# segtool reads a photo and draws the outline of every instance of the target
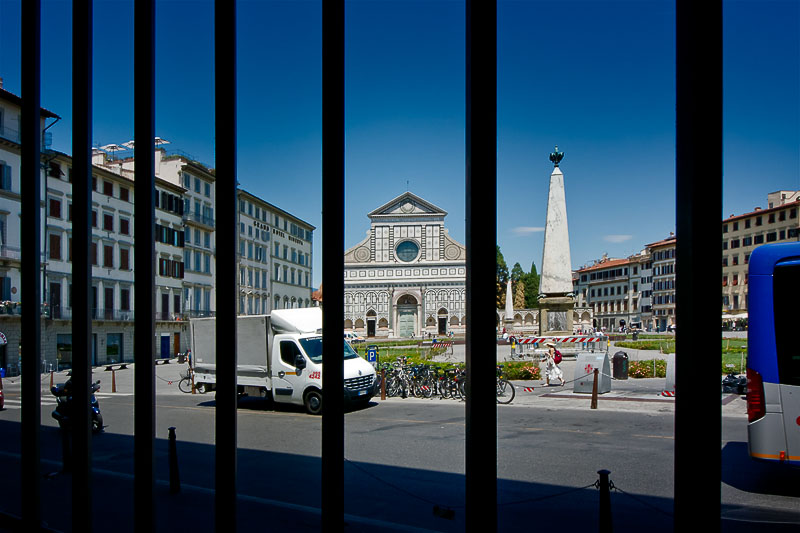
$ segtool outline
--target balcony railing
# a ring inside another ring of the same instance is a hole
[[[183,221],[190,221],[205,225],[213,228],[215,225],[215,221],[213,217],[211,217],[190,212],[184,212]]]

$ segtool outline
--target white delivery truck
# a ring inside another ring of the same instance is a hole
[[[320,414],[322,407],[322,319],[321,308],[275,310],[269,315],[251,315],[237,317],[237,347],[238,351],[237,382],[239,393],[273,398],[275,402],[303,405],[310,414]],[[216,327],[215,318],[190,319],[191,349],[195,383],[213,391],[216,383]],[[366,403],[375,395],[377,388],[377,376],[372,366],[358,355],[345,340],[341,353],[332,356],[344,358],[344,399]]]

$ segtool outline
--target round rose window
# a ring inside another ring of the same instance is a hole
[[[402,242],[397,245],[396,250],[396,255],[399,260],[406,262],[410,262],[414,260],[418,256],[419,250],[419,246],[415,242],[406,240]]]

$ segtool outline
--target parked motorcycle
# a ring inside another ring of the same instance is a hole
[[[51,388],[51,393],[56,397],[57,405],[55,409],[52,413],[52,417],[58,421],[59,425],[62,429],[69,429],[71,426],[71,416],[73,400],[72,391],[72,381],[70,378],[66,383],[57,385]],[[103,418],[99,408],[99,402],[94,394],[101,389],[99,380],[91,384],[91,420],[93,433],[100,433],[103,429]]]
[[[746,394],[747,388],[747,379],[746,375],[736,375],[733,370],[729,370],[728,374],[722,379],[722,392],[725,393]]]

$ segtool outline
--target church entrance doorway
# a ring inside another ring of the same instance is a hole
[[[397,331],[397,336],[402,337],[414,337],[416,332],[417,312],[417,301],[412,295],[404,295],[398,300],[397,307],[398,324]]]
[[[437,312],[438,318],[438,335],[447,335],[447,323],[448,313],[446,309],[442,308]]]
[[[375,337],[376,331],[376,313],[371,309],[367,314],[367,337]]]

